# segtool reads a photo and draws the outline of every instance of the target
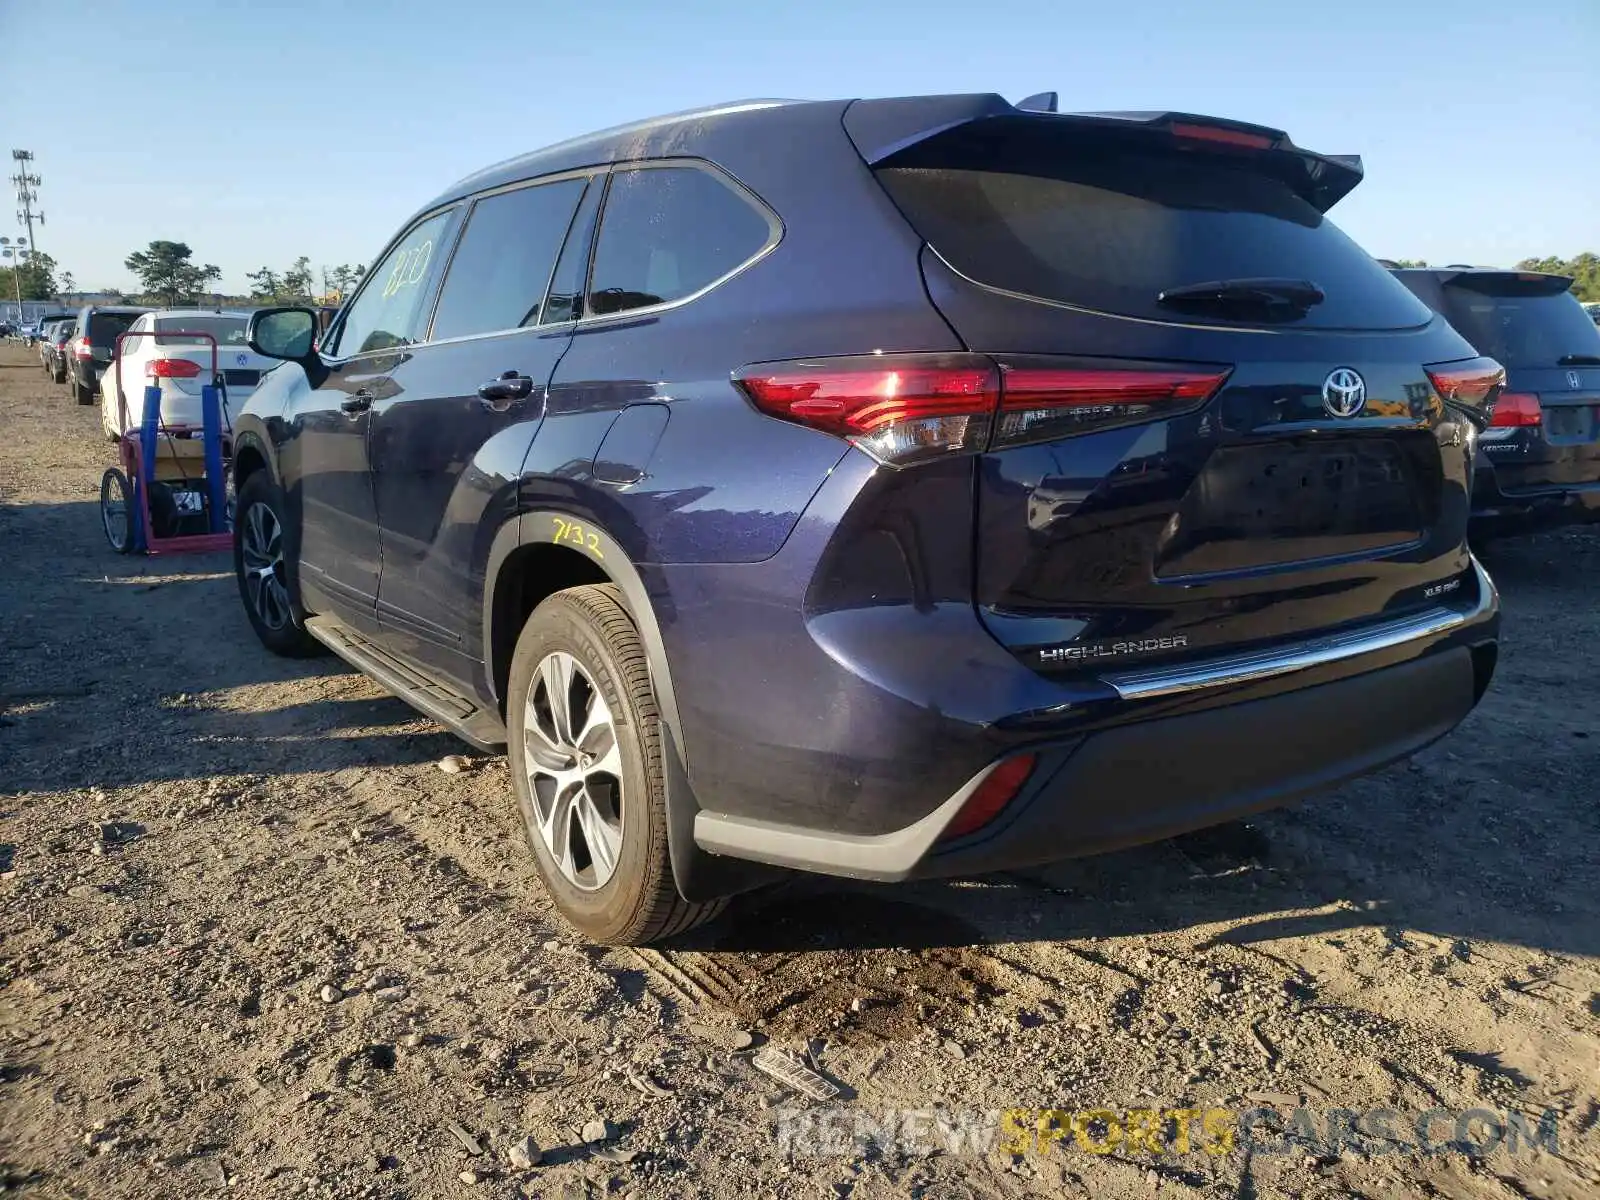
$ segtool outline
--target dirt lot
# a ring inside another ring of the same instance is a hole
[[[583,946],[557,920],[522,847],[503,761],[487,758],[452,776],[436,763],[466,748],[335,660],[275,661],[251,637],[225,559],[116,558],[99,531],[97,482],[110,457],[92,408],[78,408],[15,346],[0,350],[0,1170],[6,1188],[37,1197],[358,1196],[718,1197],[1251,1196],[1593,1197],[1600,1193],[1600,868],[1597,851],[1600,535],[1565,532],[1491,550],[1508,609],[1502,665],[1490,698],[1461,730],[1416,760],[1305,806],[1210,834],[1034,874],[882,890],[811,881],[747,901],[692,942],[645,954]],[[1557,1152],[1338,1154],[1311,1144],[1155,1155],[1125,1143],[1091,1155],[1070,1134],[1048,1154],[915,1153],[915,1146],[816,1156],[780,1152],[774,1119],[798,1101],[753,1068],[738,1033],[812,1053],[851,1111],[882,1119],[889,1109],[1111,1108],[1366,1109],[1558,1112]],[[544,1149],[542,1164],[518,1169],[506,1152],[523,1135]],[[584,1125],[606,1121],[605,1143],[585,1146]]]

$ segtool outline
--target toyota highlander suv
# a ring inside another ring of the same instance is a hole
[[[1401,269],[1394,273],[1415,294],[1442,315],[1481,352],[1504,364],[1508,374],[1505,389],[1495,404],[1491,424],[1479,439],[1473,496],[1473,534],[1514,533],[1600,519],[1600,330],[1570,291],[1573,279],[1558,274],[1481,268]]]
[[[1405,757],[1450,731],[1482,697],[1495,664],[1498,597],[1465,544],[1473,444],[1503,375],[1324,216],[1362,178],[1359,159],[1306,152],[1275,129],[1178,113],[1058,114],[1050,101],[967,95],[835,102],[752,102],[658,119],[561,144],[462,179],[409,219],[323,337],[311,309],[264,309],[251,319],[251,348],[279,361],[235,422],[236,572],[247,618],[268,649],[293,656],[328,647],[479,749],[505,750],[532,853],[562,913],[590,938],[636,944],[686,929],[735,895],[791,870],[888,881],[1014,868],[1161,838],[1286,802]]]

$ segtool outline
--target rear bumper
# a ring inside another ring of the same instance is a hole
[[[1488,575],[1477,566],[1478,596],[1467,606],[1385,623],[1358,635],[1305,641],[1261,655],[1220,658],[1184,667],[1105,679],[1120,698],[1061,707],[1051,731],[1035,720],[1018,721],[1023,730],[998,757],[993,750],[997,722],[969,729],[965,740],[949,726],[920,752],[930,757],[987,751],[989,757],[958,789],[926,800],[916,819],[880,832],[854,832],[780,819],[805,808],[805,798],[795,795],[775,816],[702,811],[695,817],[695,842],[709,852],[802,870],[882,881],[967,874],[1043,863],[1156,840],[1296,800],[1405,757],[1449,732],[1479,701],[1494,669],[1499,601]],[[940,835],[1001,760],[1022,750],[1039,756],[1027,783],[993,821],[973,834],[945,842]],[[859,779],[858,806],[874,806],[873,787]],[[928,774],[923,764],[911,758],[901,765],[904,775]]]
[[[1475,470],[1472,496],[1471,531],[1476,536],[1505,536],[1600,520],[1600,479],[1591,484],[1555,486],[1537,491],[1504,492],[1492,466],[1481,465]]]

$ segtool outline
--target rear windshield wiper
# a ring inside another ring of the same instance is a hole
[[[1243,278],[1189,284],[1163,290],[1157,297],[1158,303],[1175,307],[1209,305],[1308,308],[1321,303],[1326,299],[1326,293],[1316,284],[1310,280],[1283,278]]]
[[[1600,355],[1588,354],[1572,354],[1561,356],[1557,361],[1559,366],[1578,366],[1583,365],[1600,366]]]

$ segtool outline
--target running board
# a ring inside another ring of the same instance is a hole
[[[420,667],[382,647],[334,617],[326,614],[306,619],[306,631],[356,669],[478,749],[492,753],[504,752],[507,731],[497,712],[484,709],[426,674]]]

